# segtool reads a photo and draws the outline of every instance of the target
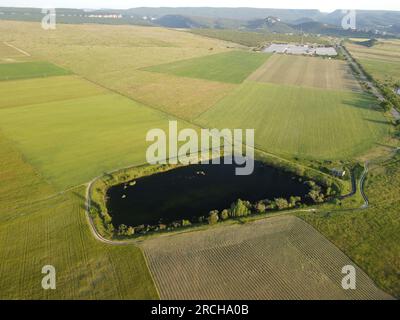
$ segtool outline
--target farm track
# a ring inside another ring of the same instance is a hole
[[[32,57],[30,56],[32,55],[27,52],[13,45],[8,43],[9,42],[2,42],[9,47],[14,49],[19,52],[28,57]]]
[[[360,180],[360,192],[363,198],[364,202],[363,206],[360,208],[365,209],[367,209],[369,206],[369,201],[364,189],[365,185],[365,180],[367,176],[369,170],[368,167],[369,164],[368,161],[365,163],[365,167]]]

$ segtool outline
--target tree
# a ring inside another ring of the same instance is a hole
[[[229,210],[226,209],[224,210],[220,213],[220,219],[224,221],[229,219]]]
[[[250,207],[251,207],[250,203],[246,201],[242,201],[241,199],[238,199],[237,202],[233,203],[230,210],[231,217],[241,217],[249,215],[251,212]]]
[[[218,223],[219,220],[218,211],[216,210],[209,212],[209,215],[208,220],[207,218],[209,224],[212,225]]]
[[[266,206],[264,202],[260,201],[261,202],[257,202],[255,206],[255,209],[257,213],[262,214],[266,212]]]
[[[122,224],[120,226],[119,224],[118,230],[118,234],[119,236],[123,236],[126,235],[128,228],[126,225]]]
[[[186,227],[191,226],[191,222],[188,220],[182,220],[182,227]]]
[[[316,185],[317,184],[313,181],[306,181],[305,184],[311,188],[314,188]]]
[[[320,203],[324,202],[324,196],[319,190],[313,189],[308,193],[308,197],[314,201],[316,203]]]
[[[289,201],[290,203],[290,207],[296,207],[297,204],[301,202],[301,197],[299,197],[291,196]]]
[[[392,103],[386,100],[385,100],[380,103],[380,104],[383,109],[385,112],[390,111],[393,107]]]
[[[275,198],[275,203],[278,209],[281,210],[289,208],[289,204],[287,200],[282,198],[277,198],[276,200]]]
[[[267,200],[266,202],[265,200],[266,210],[274,210],[276,209],[276,205],[274,201]]]
[[[135,229],[133,227],[129,226],[126,233],[127,236],[131,236],[135,234]]]
[[[103,214],[103,217],[106,224],[110,224],[112,221],[112,219],[110,215],[109,215],[107,212]]]

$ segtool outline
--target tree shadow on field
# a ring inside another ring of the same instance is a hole
[[[369,119],[363,118],[364,121],[373,122],[371,123],[381,124],[389,126],[391,125],[390,123],[384,120]]]
[[[81,201],[78,202],[80,203],[79,207],[84,210],[86,210],[86,197],[81,194],[81,193],[74,191],[71,193],[77,198]],[[93,203],[92,205],[94,205]]]
[[[355,95],[357,96],[357,98],[351,99],[342,99],[341,102],[345,106],[357,108],[365,110],[372,110],[377,112],[381,112],[383,111],[379,104],[379,102],[368,96],[364,94]]]
[[[375,145],[387,148],[393,150],[394,150],[396,149],[397,148],[391,145],[381,143],[377,142],[376,141]]]

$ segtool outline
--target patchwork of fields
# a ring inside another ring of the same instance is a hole
[[[374,101],[366,95],[347,91],[325,90],[302,87],[264,83],[246,82],[231,95],[223,99],[212,108],[196,119],[202,126],[222,128],[255,128],[255,143],[258,148],[284,156],[298,156],[308,158],[337,159],[350,157],[371,147],[388,133],[389,127],[381,112],[374,109]]]
[[[30,165],[14,147],[13,143],[0,134],[0,276],[0,299],[115,299],[119,298],[144,299],[154,299],[158,297],[141,251],[134,247],[111,247],[97,242],[91,234],[84,212],[84,187],[59,195],[54,188],[43,180],[35,168]],[[55,265],[57,272],[57,290],[44,291],[41,286],[41,268],[47,264]]]
[[[395,158],[379,165],[371,165],[366,183],[366,191],[370,204],[368,209],[360,211],[342,211],[330,212],[325,211],[317,214],[304,213],[300,216],[311,224],[340,248],[368,273],[379,287],[399,298],[400,294],[400,283],[399,279],[400,261],[399,257],[400,247],[400,196],[400,154]]]
[[[168,128],[168,118],[129,99],[106,90],[74,76],[42,79],[0,82],[0,92],[9,93],[0,97],[0,127],[4,135],[13,142],[29,162],[37,168],[45,179],[61,190],[81,184],[102,173],[119,167],[143,163],[145,159],[146,142],[145,137],[149,128]],[[29,63],[17,64],[21,70],[31,70]],[[36,69],[39,73],[48,69],[44,63],[41,68]]]
[[[377,80],[383,81],[400,82],[400,41],[392,40],[380,40],[377,44],[372,47],[367,47],[360,45],[349,43],[346,46],[353,56],[361,63],[368,73],[372,74]]]
[[[33,54],[42,56],[98,84],[170,115],[207,127],[256,128],[256,144],[260,149],[284,156],[329,159],[347,158],[364,151],[382,140],[388,128],[381,113],[373,109],[373,104],[360,92],[360,88],[342,61],[305,57],[273,56],[236,50],[232,51],[232,43],[200,37],[188,33],[155,28],[116,26],[60,26],[56,34],[48,35],[55,41],[45,42],[40,36],[41,32],[32,26],[28,35],[22,32],[23,23],[0,24],[5,33],[10,32],[7,28],[13,27],[14,42]],[[79,32],[86,41],[76,39],[73,32]],[[302,93],[292,86],[311,89]],[[110,37],[109,42],[99,38],[99,34]],[[279,118],[271,114],[271,109],[279,111]],[[119,34],[119,40],[112,36],[113,31]],[[271,90],[273,82],[281,87]],[[308,105],[297,107],[299,100]],[[251,87],[251,93],[245,93]],[[247,76],[251,77],[241,83]],[[292,142],[287,142],[293,136]],[[117,52],[118,60],[114,57]]]
[[[8,261],[0,265],[0,298],[39,298],[100,299],[104,298],[145,299],[159,297],[141,251],[135,246],[114,247],[98,243],[90,233],[84,210],[84,184],[104,172],[121,167],[143,163],[147,146],[145,139],[147,131],[154,128],[167,129],[168,120],[178,117],[181,126],[256,128],[256,145],[261,149],[287,157],[297,156],[321,159],[343,159],[361,153],[383,139],[388,131],[388,124],[371,98],[359,92],[359,87],[341,62],[309,58],[273,57],[263,54],[245,52],[240,46],[183,32],[164,29],[124,26],[78,25],[60,25],[55,32],[44,32],[38,23],[0,22],[0,31],[5,40],[30,53],[31,58],[7,46],[0,47],[0,114],[0,261]],[[295,218],[279,218],[270,225],[268,221],[227,229],[221,228],[197,234],[151,240],[143,244],[163,297],[192,297],[194,285],[198,296],[204,298],[237,295],[249,298],[320,298],[321,294],[329,298],[386,298],[360,270],[361,285],[365,290],[345,294],[337,287],[341,269],[331,269],[351,261],[314,230]],[[58,270],[58,291],[45,293],[40,286],[41,266],[52,263]],[[288,275],[294,265],[299,267],[293,275],[294,290],[276,276],[275,265],[284,265],[283,272]],[[304,282],[309,280],[315,290],[303,291]],[[216,275],[224,279],[216,287],[210,284]],[[232,262],[232,257],[244,258],[245,266]],[[15,54],[17,58],[15,66],[9,65],[7,60]],[[178,274],[182,281],[165,281]],[[330,71],[335,76],[334,82],[325,78]],[[280,291],[265,291],[273,285],[280,287]],[[184,263],[178,266],[173,258],[183,258]],[[183,250],[175,252],[170,243]],[[306,246],[298,240],[306,237]]]
[[[288,216],[267,219],[251,223],[168,237],[162,237],[144,242],[143,247],[162,299],[314,299],[387,299],[391,297],[378,289],[363,271],[357,268],[357,290],[345,290],[341,287],[342,275],[342,267],[346,265],[354,265],[351,260],[314,229],[298,218]]]
[[[269,55],[246,52],[232,51],[231,52],[218,54],[210,56],[180,61],[168,64],[150,67],[143,69],[146,71],[165,73],[183,77],[196,78],[238,84],[242,83],[252,72],[258,68],[268,59]]]
[[[168,118],[114,93],[107,93],[88,97],[78,98],[21,106],[17,108],[0,108],[0,126],[3,132],[25,156],[27,160],[35,166],[47,180],[61,190],[84,183],[105,172],[118,168],[131,165],[144,163],[145,159],[147,143],[145,139],[147,132],[150,128],[161,128],[167,130],[168,126]]]

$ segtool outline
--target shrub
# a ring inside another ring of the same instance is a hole
[[[386,100],[384,102],[383,100],[380,104],[380,105],[383,109],[386,112],[390,111],[393,107],[392,103]]]
[[[229,219],[229,210],[226,209],[224,210],[220,213],[220,219],[224,221]]]
[[[274,201],[267,200],[266,202],[265,200],[266,210],[274,210],[276,209],[276,205]]]
[[[207,218],[209,224],[212,225],[218,223],[219,220],[218,211],[216,210],[209,212],[209,215],[208,220]]]

